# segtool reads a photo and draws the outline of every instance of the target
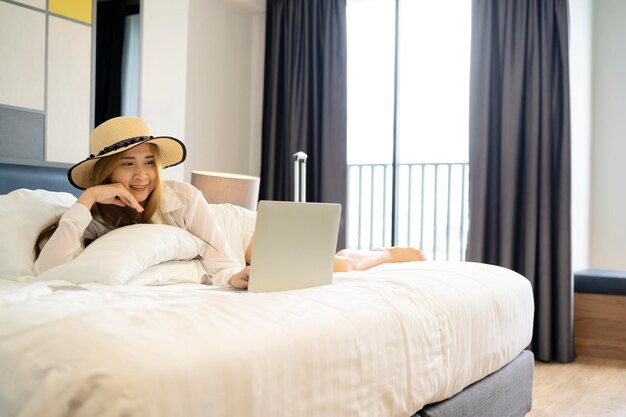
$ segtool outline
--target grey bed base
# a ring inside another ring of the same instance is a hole
[[[513,361],[494,373],[471,385],[456,395],[441,402],[428,405],[411,417],[521,417],[526,415],[531,408],[532,402],[532,387],[534,356],[530,351],[522,351]],[[81,191],[72,187],[67,180],[67,170],[69,166],[58,164],[37,164],[37,166],[23,164],[5,163],[0,160],[0,194],[5,194],[18,188],[41,189],[68,192],[78,196]]]
[[[532,387],[534,363],[534,355],[529,351],[523,351],[512,361],[499,370],[466,388],[455,396],[440,402],[428,405],[416,413],[413,417],[523,417],[532,409]]]

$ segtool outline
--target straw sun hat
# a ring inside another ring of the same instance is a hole
[[[136,117],[123,117],[112,118],[96,127],[90,136],[90,156],[85,160],[71,167],[68,172],[68,179],[73,186],[83,190],[94,185],[94,173],[93,169],[97,161],[102,158],[123,152],[144,143],[153,143],[159,147],[161,159],[164,168],[174,166],[183,162],[186,157],[186,149],[183,143],[176,138],[164,136],[153,137],[149,128],[144,119]]]

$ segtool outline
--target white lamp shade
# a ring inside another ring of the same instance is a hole
[[[230,203],[236,205],[252,210],[256,210],[257,206],[260,182],[260,177],[228,173],[200,171],[192,171],[191,183],[202,192],[205,198],[209,203],[214,204]]]

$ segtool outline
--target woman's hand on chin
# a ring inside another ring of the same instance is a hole
[[[89,209],[96,203],[116,205],[122,207],[131,207],[141,213],[144,209],[129,190],[119,183],[115,183],[113,184],[106,184],[89,187],[81,194],[77,201],[79,203],[85,206]]]
[[[250,267],[246,266],[243,270],[237,273],[230,278],[228,282],[233,288],[241,289],[245,289],[248,287],[248,283]]]

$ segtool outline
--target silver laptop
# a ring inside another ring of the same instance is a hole
[[[331,283],[340,221],[341,205],[329,203],[304,203],[273,201],[259,201],[254,246],[252,255],[248,288],[248,292],[267,292],[306,288]]]

